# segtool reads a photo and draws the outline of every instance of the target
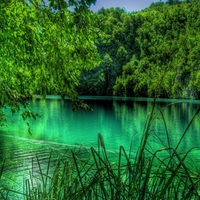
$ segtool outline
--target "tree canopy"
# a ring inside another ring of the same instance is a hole
[[[138,12],[127,13],[126,11],[120,8],[101,9],[97,14],[99,17],[99,23],[105,33],[105,37],[100,39],[97,45],[101,58],[101,64],[87,75],[87,79],[84,74],[80,77],[82,85],[87,81],[85,85],[90,90],[83,90],[82,86],[79,91],[81,94],[100,95],[135,96],[146,97],[184,98],[199,99],[200,95],[199,79],[200,75],[200,59],[199,55],[200,49],[200,34],[200,10],[199,12],[200,1],[196,0],[188,1],[172,1],[152,3],[150,7]],[[111,62],[108,69],[105,59],[105,55],[110,57]],[[109,73],[109,83],[106,83],[106,77]],[[93,81],[98,79],[98,82]]]
[[[83,0],[79,1],[71,0],[67,3],[63,0],[52,0],[48,1],[36,0],[5,0],[0,0],[0,19],[1,23],[0,36],[0,104],[1,111],[0,116],[1,122],[5,116],[1,108],[10,107],[13,112],[19,109],[21,105],[27,107],[26,100],[36,94],[41,94],[44,98],[46,94],[59,94],[63,96],[68,96],[72,101],[76,101],[78,94],[75,89],[79,82],[79,78],[81,69],[89,70],[94,68],[99,62],[99,54],[96,46],[97,40],[100,36],[101,32],[97,25],[97,16],[87,7],[96,1],[92,0]],[[27,112],[24,117],[29,116],[31,112]],[[73,6],[73,10],[69,8]]]

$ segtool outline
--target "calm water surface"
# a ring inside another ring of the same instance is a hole
[[[59,143],[70,145],[83,145],[87,147],[97,147],[97,136],[99,132],[103,135],[107,148],[111,150],[118,150],[119,146],[122,145],[129,151],[131,140],[133,145],[132,151],[138,145],[145,126],[146,121],[152,109],[152,99],[128,99],[124,98],[103,100],[104,99],[99,100],[91,97],[91,100],[84,100],[93,110],[92,112],[81,110],[73,112],[70,106],[70,102],[67,100],[64,101],[59,99],[36,100],[30,101],[30,109],[42,116],[36,120],[31,119],[29,122],[32,128],[32,135],[28,135],[27,127],[20,115],[16,114],[8,119],[7,126],[0,129],[1,134],[18,138],[24,138],[48,142]],[[166,131],[159,109],[162,109],[164,117],[170,137],[170,142],[173,147],[177,144],[180,138],[197,109],[200,104],[200,101],[186,101],[178,102],[178,100],[161,100],[156,103],[156,116],[154,122],[151,127],[152,139],[155,147],[158,141],[155,137],[155,134],[166,144]],[[195,120],[180,146],[180,150],[188,149],[192,147],[200,147],[200,114]]]
[[[93,97],[82,97],[94,111],[90,112],[82,109],[73,113],[68,100],[63,100],[53,97],[46,100],[34,100],[30,101],[30,109],[42,116],[36,120],[30,119],[29,122],[32,128],[32,135],[29,135],[26,124],[18,113],[11,117],[10,111],[7,111],[8,115],[8,121],[6,126],[0,128],[0,158],[2,162],[4,157],[11,161],[16,159],[16,155],[22,154],[21,165],[24,165],[26,158],[31,156],[37,151],[43,154],[52,146],[59,147],[64,145],[77,146],[83,145],[88,148],[92,146],[97,148],[97,140],[98,132],[102,134],[108,150],[118,152],[119,146],[123,145],[126,150],[135,153],[138,147],[145,125],[147,119],[152,109],[153,99],[114,98],[102,97],[101,98]],[[162,148],[167,145],[166,128],[170,137],[170,145],[175,148],[177,144],[190,121],[194,115],[200,104],[200,101],[185,101],[158,99],[155,110],[156,112],[155,119],[150,129],[150,138],[148,146],[149,149],[157,149]],[[179,152],[185,152],[191,148],[196,146],[196,150],[191,153],[191,158],[192,156],[197,164],[200,160],[200,156],[199,152],[200,146],[200,113],[194,121],[182,141],[178,149]],[[159,110],[162,110],[165,122],[167,127],[165,128],[162,117]]]

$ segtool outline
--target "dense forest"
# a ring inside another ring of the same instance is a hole
[[[78,99],[78,95],[106,95],[144,97],[185,98],[200,99],[200,47],[200,0],[187,0],[183,1],[169,0],[165,3],[160,1],[141,11],[128,13],[121,8],[100,9],[96,14],[88,8],[97,0],[68,0],[0,0],[0,108],[0,126],[5,117],[4,108],[9,106],[13,113],[19,110],[21,106],[27,107],[26,100],[39,93],[45,98],[45,94],[58,94],[63,97],[67,96],[73,101],[74,110],[78,106],[88,107]],[[23,118],[32,116],[28,109]]]
[[[124,9],[119,8],[101,9],[97,12],[99,26],[104,32],[104,36],[98,39],[97,47],[101,58],[101,64],[97,67],[89,72],[84,70],[82,72],[78,89],[79,93],[83,95],[109,95],[143,97],[185,98],[200,99],[200,7],[200,1],[196,0],[188,1],[172,1],[152,3],[150,7],[138,12],[127,13]]]

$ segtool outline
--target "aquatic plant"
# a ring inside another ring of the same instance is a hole
[[[167,145],[163,145],[163,148],[153,150],[149,147],[148,143],[151,133],[151,127],[153,122],[157,116],[155,110],[155,104],[146,123],[141,141],[136,155],[131,154],[131,148],[129,153],[126,152],[123,146],[119,146],[119,153],[114,153],[107,151],[102,135],[98,133],[98,146],[96,149],[92,147],[89,149],[81,147],[74,150],[66,150],[66,154],[59,157],[56,161],[52,159],[52,151],[50,154],[47,164],[44,169],[43,164],[36,155],[36,162],[32,162],[32,171],[30,171],[30,178],[25,180],[25,188],[23,198],[27,200],[40,200],[47,199],[66,200],[85,199],[89,200],[110,199],[136,199],[140,200],[145,199],[200,199],[200,178],[199,174],[193,171],[187,166],[186,161],[189,157],[190,152],[194,149],[190,149],[185,153],[179,153],[178,148],[183,138],[200,111],[200,107],[196,112],[181,137],[175,148],[171,147],[168,133],[166,123],[162,114],[162,110],[159,109],[166,128]]]

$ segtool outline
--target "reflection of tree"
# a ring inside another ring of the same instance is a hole
[[[118,150],[119,146],[122,145],[128,150],[132,140],[133,144],[133,148],[136,150],[139,144],[141,136],[144,131],[145,123],[152,108],[152,101],[145,101],[141,99],[136,101],[87,101],[85,102],[95,110],[92,113],[85,110],[80,110],[76,112],[72,112],[69,101],[55,100],[37,101],[39,100],[30,101],[30,108],[35,112],[40,114],[42,118],[32,119],[28,120],[31,124],[33,136],[27,135],[27,127],[21,118],[17,113],[12,117],[12,121],[8,122],[8,126],[2,127],[2,130],[11,135],[27,138],[41,140],[49,140],[55,142],[59,142],[67,144],[75,144],[91,146],[97,146],[97,134],[100,133],[103,135],[107,148],[115,148]],[[197,108],[197,104],[187,103],[179,103],[157,102],[155,112],[155,119],[152,124],[150,133],[151,137],[149,142],[153,148],[159,148],[163,147],[155,137],[155,133],[166,145],[167,141],[166,132],[162,117],[158,110],[158,106],[162,110],[164,118],[166,122],[168,131],[170,136],[170,142],[173,148],[175,147],[195,112]],[[199,121],[199,115],[192,125],[182,142],[178,151],[182,152],[200,144],[200,140],[197,134],[200,128]]]
[[[113,103],[113,107],[115,114],[116,118],[121,121],[123,132],[126,132],[129,137],[129,143],[133,142],[133,147],[133,148],[137,149],[138,144],[139,146],[140,139],[144,130],[144,127],[147,116],[147,112],[148,114],[150,110],[149,108],[151,104],[150,102],[146,102],[132,101],[128,102],[124,101],[114,101]]]
[[[72,112],[69,101],[59,100],[47,100],[45,101],[36,101],[37,105],[32,106],[35,108],[37,108],[37,112],[41,113],[41,120],[36,123],[34,123],[34,134],[36,133],[37,134],[37,138],[36,139],[42,138],[48,140],[56,142],[65,142],[68,135],[70,135],[70,125],[72,122],[72,118],[71,114]]]
[[[166,103],[161,106],[165,121],[166,121],[168,131],[170,136],[170,140],[172,147],[175,147],[178,143],[181,137],[189,123],[193,116],[196,111],[197,107],[195,104],[189,103],[176,103],[170,104]],[[199,123],[197,118],[191,126],[182,142],[178,151],[186,151],[193,147],[197,144],[199,144],[200,141],[195,137],[199,131]],[[161,117],[162,116],[158,114],[158,119],[155,123],[159,124],[159,126],[163,126],[162,127],[161,131],[158,132],[159,136],[164,140],[166,140],[165,131],[163,121]]]
[[[114,101],[113,106],[116,118],[121,120],[123,131],[127,132],[131,136],[138,132],[138,134],[133,137],[133,143],[137,146],[141,136],[144,130],[145,123],[147,119],[148,115],[152,109],[152,102],[130,101],[131,102],[121,101]],[[162,110],[164,118],[166,122],[167,127],[170,137],[170,142],[173,148],[176,146],[186,128],[193,116],[197,108],[196,104],[188,103],[177,103],[171,104],[167,103],[157,103],[155,107],[159,107]],[[163,143],[167,145],[167,141],[166,130],[164,126],[164,122],[160,113],[157,108],[155,111],[155,118],[150,130],[151,140],[151,146],[154,148],[161,148],[161,144],[156,138],[156,134],[163,142]],[[197,120],[196,119],[188,131],[188,132],[182,142],[178,151],[182,152],[190,149],[191,148],[200,144],[200,139],[196,136],[199,131],[199,115]]]

